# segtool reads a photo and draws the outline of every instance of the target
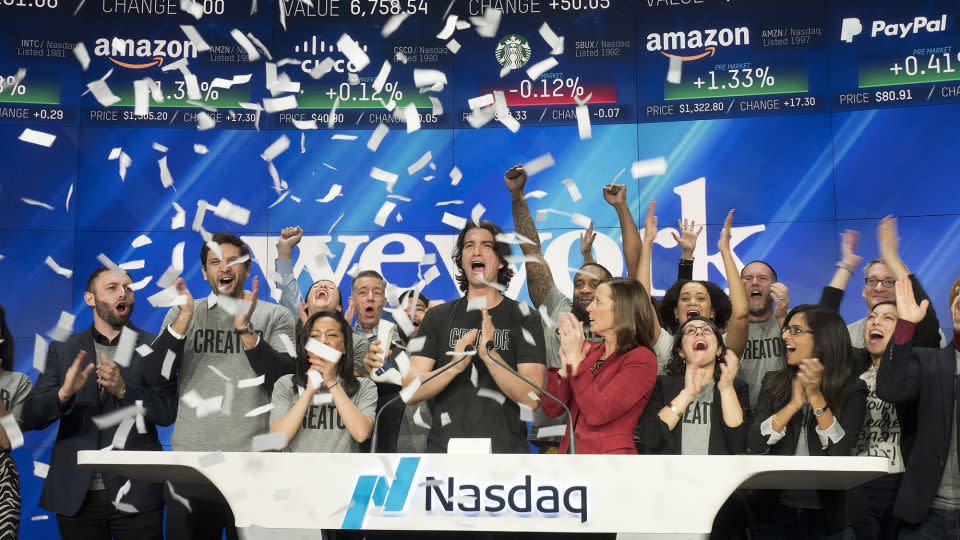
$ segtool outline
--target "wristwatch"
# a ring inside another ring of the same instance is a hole
[[[244,327],[240,329],[236,329],[237,334],[241,335],[250,334],[254,334],[254,328],[252,322],[248,321]]]
[[[812,412],[815,417],[819,417],[822,416],[828,407],[826,406],[822,407],[814,408]]]

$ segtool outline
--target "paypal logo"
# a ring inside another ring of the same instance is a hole
[[[420,462],[420,457],[406,457],[400,459],[392,484],[385,476],[369,475],[359,476],[350,503],[341,525],[341,529],[361,529],[371,500],[376,507],[382,507],[385,512],[399,512],[403,511]]]

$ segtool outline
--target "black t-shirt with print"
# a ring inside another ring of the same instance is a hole
[[[486,389],[503,394],[480,357],[476,355],[467,369],[459,375],[443,390],[428,401],[432,422],[427,443],[428,452],[446,452],[449,438],[490,438],[494,453],[528,453],[526,426],[520,419],[518,405],[507,397],[501,406],[496,399],[478,395],[479,390]],[[532,309],[527,316],[523,315],[516,301],[504,297],[500,303],[489,311],[496,332],[492,339],[502,359],[513,368],[522,363],[545,364],[543,328],[539,315]],[[445,353],[453,350],[457,341],[471,330],[481,328],[482,318],[480,310],[467,312],[468,302],[465,297],[430,309],[422,321],[418,334],[427,337],[423,349],[414,354],[434,359],[435,370],[455,359]],[[490,338],[478,336],[478,347]],[[477,386],[471,381],[474,368],[477,373]],[[525,328],[533,344],[529,343],[522,333]],[[449,423],[443,427],[444,413],[448,415]]]

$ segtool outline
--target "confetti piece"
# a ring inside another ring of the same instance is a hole
[[[241,389],[262,386],[265,382],[265,378],[264,374],[254,378],[243,379],[238,381],[237,387]]]
[[[525,328],[521,328],[522,332],[522,336],[525,342],[532,346],[536,346],[536,343],[532,334]]]
[[[369,175],[374,179],[385,183],[387,192],[392,192],[394,186],[398,179],[398,175],[384,170],[377,167],[373,167]]]
[[[216,126],[216,122],[206,111],[202,111],[197,114],[197,127],[198,131],[203,131],[211,129]]]
[[[159,166],[160,173],[161,183],[164,188],[168,188],[172,186],[174,182],[171,174],[167,165],[167,156],[165,156],[157,162]]]
[[[127,417],[122,420],[115,431],[111,446],[115,449],[123,450],[124,448],[130,432],[135,424],[135,417]]]
[[[471,214],[471,219],[475,224],[479,225],[482,216],[485,212],[485,207],[481,203],[477,203],[473,208]]]
[[[437,39],[446,40],[450,38],[453,34],[455,32],[458,19],[458,15],[449,15],[446,19],[445,24],[443,28],[440,33],[436,35]]]
[[[112,361],[122,367],[129,367],[132,355],[137,342],[138,334],[128,326],[124,326],[121,332],[120,338],[115,352]]]
[[[477,393],[478,396],[485,398],[492,399],[498,402],[498,404],[503,405],[506,399],[506,397],[501,393],[497,391],[491,389],[485,388],[480,388]]]
[[[47,354],[48,354],[49,343],[43,338],[39,334],[35,334],[35,343],[33,359],[33,366],[38,372],[42,373],[45,371]]]
[[[131,283],[130,286],[131,290],[136,291],[141,290],[146,287],[153,278],[153,274],[135,282]]]
[[[209,50],[210,47],[195,28],[193,25],[180,25],[181,29],[199,53]]]
[[[192,509],[189,500],[175,492],[172,483],[166,480],[166,484],[170,494],[173,499],[185,507],[188,511],[192,512]]]
[[[122,263],[119,266],[119,268],[129,271],[130,270],[134,270],[143,269],[145,266],[145,259],[139,259],[137,260],[133,260]]]
[[[421,351],[426,341],[426,336],[420,336],[410,340],[407,345],[407,351],[411,354],[413,354]]]
[[[389,131],[389,127],[381,122],[371,135],[367,143],[367,148],[375,153],[382,141]]]
[[[558,61],[552,56],[543,60],[528,68],[526,71],[527,76],[532,80],[536,80],[542,75],[558,65]]]
[[[258,416],[266,413],[271,411],[274,407],[273,403],[268,403],[268,404],[258,407],[247,412],[244,416],[249,418]]]
[[[181,10],[193,16],[196,20],[200,20],[200,19],[204,13],[203,6],[199,3],[192,0],[181,0],[180,4]]]
[[[450,173],[451,183],[452,186],[457,186],[462,179],[462,173],[458,167],[454,166]]]
[[[52,206],[46,203],[32,199],[28,198],[21,198],[21,201],[29,205],[36,206],[49,210],[55,210]]]
[[[477,387],[478,387],[478,379],[479,375],[478,370],[477,370],[475,365],[471,365],[471,373],[470,377],[472,385],[472,386]],[[476,351],[474,351],[475,355]]]
[[[6,432],[6,435],[10,443],[10,449],[14,450],[24,445],[24,440],[23,435],[15,418],[13,415],[8,413],[4,416],[0,417],[0,424]]]
[[[152,148],[160,152],[164,153],[168,152],[169,148],[159,143],[154,141],[152,144]]]
[[[435,203],[435,206],[440,207],[440,206],[453,205],[459,205],[464,203],[464,201],[462,200],[452,200],[450,201],[443,201]]]
[[[571,216],[571,222],[576,225],[585,229],[590,227],[592,222],[591,218],[583,214],[578,213],[574,212]]]
[[[62,267],[51,257],[47,256],[44,262],[46,266],[50,268],[56,273],[60,275],[69,279],[73,276],[73,271]]]
[[[357,43],[348,34],[344,33],[337,41],[337,48],[348,60],[354,66],[355,72],[361,71],[370,63],[370,59]]]
[[[198,459],[198,463],[201,468],[206,468],[224,462],[224,456],[221,452],[217,451],[202,455]]]
[[[555,327],[556,323],[550,316],[548,310],[544,308],[546,307],[541,305],[538,311],[541,317],[543,323],[546,327],[551,328]]]
[[[422,405],[418,406],[413,416],[413,420],[416,425],[424,429],[428,429],[428,430],[432,427],[424,421],[421,413]]]
[[[564,46],[564,38],[556,35],[547,23],[543,22],[539,29],[539,34],[551,48],[550,55],[558,55],[563,54]]]
[[[531,400],[539,402],[540,398],[535,392],[531,391],[526,395],[531,399]]]
[[[146,116],[149,112],[149,105],[150,95],[146,80],[137,80],[133,82],[135,98],[134,115],[139,116]]]
[[[434,69],[414,69],[414,83],[417,88],[422,89],[427,88],[431,91],[437,92],[441,91],[448,82],[446,76],[442,71]]]
[[[260,55],[251,41],[238,29],[234,29],[229,33],[245,51],[248,56],[248,61],[253,62],[260,59]]]
[[[411,133],[419,130],[421,126],[420,117],[415,104],[413,102],[406,104],[403,109],[397,109],[402,112],[402,118],[406,125],[406,132]]]
[[[65,204],[65,208],[69,213],[70,203],[74,189],[74,185],[75,184],[71,183],[66,200]]]
[[[489,7],[485,7],[482,17],[470,17],[470,21],[474,26],[476,31],[481,37],[492,38],[496,36],[502,14],[500,9]]]
[[[525,404],[518,404],[519,412],[519,417],[521,422],[533,422],[533,409]]]
[[[421,385],[422,383],[419,377],[415,377],[410,383],[403,387],[399,393],[403,402],[408,404]]]
[[[290,139],[285,135],[283,135],[269,145],[260,156],[264,161],[270,162],[289,148],[290,144]]]
[[[31,521],[40,521],[47,520],[49,519],[49,515],[37,515],[31,517]]]
[[[441,101],[437,98],[433,96],[428,96],[431,102],[432,110],[432,115],[439,116],[443,114],[443,107]]]
[[[395,32],[409,15],[409,13],[404,12],[397,15],[395,15],[389,18],[384,25],[381,31],[381,36],[385,38]]]
[[[667,171],[667,162],[665,157],[652,158],[652,159],[637,161],[631,167],[631,175],[636,179],[643,177],[658,176],[665,174]]]
[[[142,247],[148,245],[152,243],[152,240],[146,235],[142,234],[137,237],[131,242],[131,247],[136,248]]]
[[[483,95],[472,98],[468,100],[468,108],[472,110],[476,109],[480,109],[494,104],[494,97],[493,93],[483,94]]]
[[[432,159],[432,154],[429,150],[416,161],[407,168],[408,175],[412,175],[424,168]]]
[[[457,54],[461,48],[461,44],[455,39],[451,39],[446,45],[447,49],[450,50],[452,54]]]
[[[139,356],[143,357],[147,356],[153,352],[153,350],[150,346],[146,344],[142,344],[135,349],[135,351]]]
[[[554,159],[550,153],[546,153],[524,164],[523,166],[529,178],[530,177],[546,169],[553,167],[555,163]]]
[[[682,60],[675,56],[670,56],[668,71],[666,78],[667,83],[678,84],[681,82],[682,66]]]
[[[253,452],[282,450],[286,445],[286,436],[280,432],[258,435],[253,437],[251,448]]]
[[[54,143],[56,136],[47,133],[26,128],[17,139],[22,141],[46,147],[50,147]]]
[[[556,425],[554,426],[547,426],[539,428],[537,432],[536,438],[539,439],[562,437],[567,433],[567,425]]]
[[[162,367],[161,373],[165,380],[169,380],[176,355],[173,351],[167,350],[165,356]]]
[[[186,295],[178,295],[176,290],[172,287],[161,290],[147,298],[147,300],[154,308],[170,307],[184,305],[187,301]]]
[[[231,381],[232,379],[224,374],[221,370],[212,365],[208,364],[207,366],[212,372],[225,381]],[[222,301],[225,297],[221,295],[218,300]],[[219,301],[218,304],[219,306]]]
[[[535,190],[525,195],[525,199],[540,199],[548,195],[548,193],[544,191],[540,190]]]
[[[381,227],[385,226],[385,222],[390,214],[396,206],[396,203],[389,201],[385,201],[375,216],[374,223]]]
[[[385,59],[378,74],[374,80],[371,86],[375,92],[381,92],[386,84],[389,74],[391,70],[391,64]]]
[[[297,100],[295,95],[288,95],[278,98],[263,98],[263,108],[267,113],[271,113],[294,109],[297,108]]]
[[[317,202],[322,203],[327,203],[333,200],[333,199],[342,195],[342,186],[339,184],[333,184],[327,194],[323,197],[317,200]]]
[[[315,130],[319,128],[315,120],[308,120],[306,121],[294,119],[292,122],[295,128],[302,130]]]
[[[309,338],[305,346],[305,349],[323,359],[336,364],[340,359],[343,353],[313,338]]]
[[[172,205],[176,212],[171,221],[171,229],[176,230],[184,227],[185,223],[186,215],[184,210],[178,203],[174,202]]]
[[[91,82],[87,84],[87,88],[93,95],[96,100],[104,107],[109,107],[120,101],[119,97],[115,95],[104,80],[100,79]]]
[[[78,42],[73,49],[73,53],[79,62],[81,66],[83,71],[87,71],[90,63],[90,57],[88,52],[85,46],[82,42]]]
[[[35,461],[33,463],[33,474],[40,478],[46,478],[48,474],[49,470],[49,464],[44,463]]]
[[[590,122],[589,111],[586,105],[579,105],[575,108],[578,128],[578,133],[580,140],[588,140],[592,138],[592,127]]]
[[[135,417],[138,412],[142,412],[142,407],[135,404],[123,407],[107,413],[92,417],[93,424],[100,430],[119,425],[124,419]]]
[[[451,214],[444,212],[442,219],[442,223],[450,226],[456,229],[461,230],[466,226],[467,222],[464,218]]]
[[[478,298],[469,299],[466,311],[468,312],[473,311],[478,311],[487,309],[487,301],[486,297],[476,297]]]
[[[131,157],[124,152],[118,147],[113,149],[108,157],[108,160],[112,160],[119,159],[118,163],[119,165],[119,173],[121,180],[125,180],[125,176],[128,168],[132,163]]]
[[[336,62],[331,58],[327,57],[315,64],[313,68],[307,73],[315,80],[320,78],[333,70],[336,64]]]
[[[217,206],[210,206],[215,215],[224,219],[241,225],[245,225],[249,222],[250,214],[250,210],[230,202],[222,197]]]

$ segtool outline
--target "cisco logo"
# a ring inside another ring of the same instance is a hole
[[[335,43],[328,44],[314,35],[309,39],[304,41],[300,44],[294,46],[294,52],[305,55],[309,55],[313,57],[302,62],[301,69],[306,73],[308,73],[323,60],[316,58],[318,55],[339,53],[339,49]],[[342,58],[333,59],[333,70],[339,73],[343,73],[347,71],[354,73],[358,71],[356,66]],[[361,45],[362,51],[367,52],[369,48],[365,45]]]

